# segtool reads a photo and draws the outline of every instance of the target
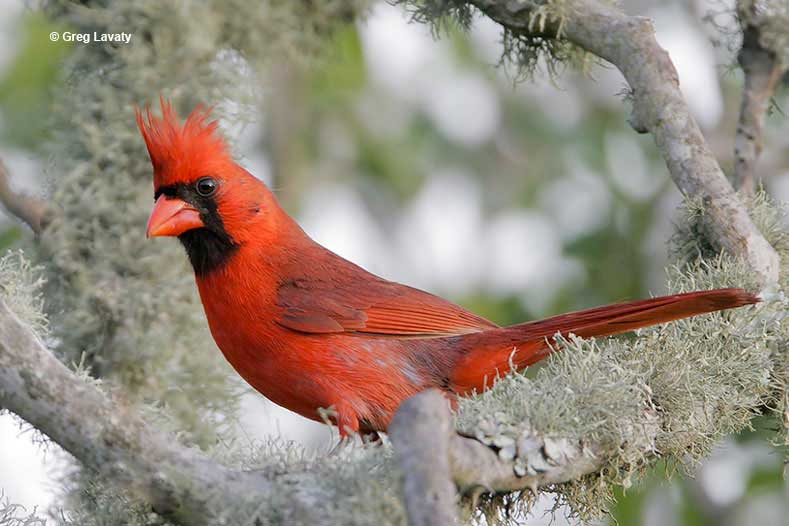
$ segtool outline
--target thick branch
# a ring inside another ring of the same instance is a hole
[[[46,207],[42,201],[31,196],[20,192],[14,191],[10,185],[10,177],[6,167],[2,160],[0,160],[0,202],[7,211],[31,227],[34,233],[38,235],[41,231],[46,211]]]
[[[456,437],[447,401],[439,391],[431,390],[415,396],[402,403],[389,427],[389,432],[404,478],[404,498],[410,526],[450,526],[457,523],[455,496],[455,489],[451,481],[449,448],[451,437]]]
[[[181,446],[176,439],[149,426],[132,410],[113,402],[95,387],[79,378],[53,356],[31,330],[10,311],[4,302],[0,301],[0,406],[15,413],[52,439],[90,469],[120,485],[151,504],[156,511],[184,525],[195,526],[216,524],[216,517],[219,510],[238,509],[260,501],[262,496],[271,494],[272,482],[259,473],[232,470],[205,457],[200,451]],[[315,506],[302,504],[294,491],[292,514],[318,525],[322,522],[309,511]],[[286,518],[289,510],[281,510]]]
[[[738,198],[707,145],[680,92],[677,74],[667,53],[656,41],[652,25],[648,19],[627,15],[618,9],[594,0],[564,0],[564,14],[561,37],[612,63],[621,71],[631,87],[633,96],[633,114],[631,123],[638,132],[651,132],[666,162],[673,180],[685,195],[703,199],[708,230],[712,240],[728,253],[743,258],[766,283],[777,282],[779,269],[779,256],[753,224],[744,205]],[[526,35],[530,34],[530,22],[537,2],[524,2],[504,0],[466,0],[468,4],[475,6],[492,19],[512,31]],[[559,29],[559,21],[555,20],[545,28],[556,35]]]
[[[743,193],[751,195],[755,192],[756,184],[755,166],[763,147],[763,127],[770,101],[778,84],[786,70],[786,65],[782,63],[775,51],[764,47],[761,38],[761,22],[756,12],[756,3],[751,3],[747,6],[739,5],[741,19],[748,21],[743,29],[743,43],[738,55],[738,61],[744,73],[744,84],[739,118],[735,140],[735,185]],[[753,11],[749,13],[741,11],[745,9]]]
[[[404,475],[406,505],[411,525],[439,525],[450,524],[449,507],[452,501],[452,494],[447,486],[450,477],[462,493],[472,493],[476,491],[507,492],[529,489],[536,494],[538,488],[570,481],[599,470],[611,455],[616,454],[620,444],[606,444],[547,437],[534,430],[522,434],[507,452],[490,447],[475,439],[458,435],[450,424],[451,417],[447,401],[438,391],[432,390],[415,395],[402,404],[390,426],[389,432]],[[641,429],[634,429],[628,441],[639,448],[645,457],[653,453],[659,422],[653,409],[644,409],[649,412],[647,421],[652,423]]]

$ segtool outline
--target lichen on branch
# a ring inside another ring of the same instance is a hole
[[[503,52],[500,63],[515,73],[516,78],[525,79],[530,78],[544,70],[552,76],[557,76],[559,71],[568,66],[584,71],[588,69],[595,59],[593,54],[570,40],[563,38],[564,25],[569,15],[570,3],[563,0],[548,0],[544,1],[526,0],[519,3],[517,9],[527,14],[518,26],[502,25],[502,38]],[[437,36],[449,28],[456,27],[468,30],[480,13],[476,2],[453,0],[394,0],[393,3],[405,6],[411,14],[413,20],[430,25]]]
[[[581,340],[572,338],[555,341],[558,351],[532,379],[518,373],[503,378],[485,394],[462,401],[457,416],[457,428],[470,439],[450,432],[448,445],[452,475],[462,492],[480,499],[465,501],[465,519],[486,511],[499,518],[501,509],[529,508],[530,494],[513,490],[553,491],[583,520],[598,516],[610,505],[613,486],[628,486],[659,459],[692,468],[723,435],[744,429],[755,414],[768,411],[778,420],[786,415],[789,328],[788,303],[781,293],[766,293],[762,305],[710,314],[640,331],[634,339]],[[43,327],[35,296],[41,281],[18,254],[0,261],[0,300],[24,312],[22,325],[6,314],[0,315],[0,403],[24,418],[76,456],[95,475],[84,496],[93,506],[75,508],[65,517],[121,517],[129,524],[146,524],[146,502],[175,523],[201,524],[195,516],[262,524],[307,518],[312,524],[405,524],[406,513],[402,499],[401,474],[387,446],[351,446],[329,455],[306,455],[290,444],[269,444],[239,447],[219,442],[208,456],[184,446],[148,424],[118,399],[109,400],[99,387],[67,371],[43,347],[30,325]],[[706,259],[687,258],[696,232],[690,227],[678,232],[675,253],[684,257],[669,273],[672,291],[732,286],[755,287],[757,282],[743,262],[723,256]],[[755,221],[783,256],[789,257],[789,238],[782,224],[780,209],[762,197],[751,203]],[[692,202],[685,216],[692,218],[697,212]],[[124,418],[109,417],[122,411]]]

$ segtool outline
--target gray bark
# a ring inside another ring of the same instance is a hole
[[[633,109],[631,124],[636,131],[651,133],[663,156],[673,180],[684,195],[703,199],[709,236],[722,250],[747,262],[765,284],[778,282],[779,257],[752,222],[745,207],[720,168],[680,92],[677,74],[669,55],[656,41],[652,24],[648,19],[628,15],[616,8],[595,0],[564,0],[567,16],[563,21],[561,37],[613,64],[622,72],[632,91]],[[470,0],[463,2],[476,7],[490,18],[516,33],[530,34],[530,21],[536,2],[512,0]],[[557,35],[558,21],[548,22],[542,34]]]
[[[209,507],[206,496],[217,495],[223,506],[243,505],[270,491],[272,483],[260,474],[231,470],[209,459],[200,451],[181,445],[174,437],[153,428],[120,400],[111,400],[95,386],[78,377],[51,354],[36,335],[0,299],[0,407],[10,410],[31,424],[76,458],[86,467],[120,485],[151,504],[154,510],[181,523],[196,526],[213,524],[214,510]]]
[[[762,41],[762,21],[757,13],[756,2],[739,2],[738,9],[740,18],[747,21],[743,28],[743,42],[738,55],[738,61],[744,73],[744,83],[738,123],[735,138],[735,170],[734,183],[743,194],[752,195],[756,189],[756,164],[763,148],[763,131],[764,123],[771,99],[786,69],[775,50],[766,48]]]

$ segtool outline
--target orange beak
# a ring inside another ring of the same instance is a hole
[[[149,218],[147,228],[147,237],[172,236],[178,236],[187,231],[205,226],[198,211],[191,205],[181,199],[171,198],[161,195],[157,200]]]

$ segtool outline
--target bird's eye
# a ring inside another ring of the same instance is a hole
[[[195,187],[198,194],[203,197],[208,197],[214,194],[218,186],[217,181],[211,177],[203,177],[197,181]]]

